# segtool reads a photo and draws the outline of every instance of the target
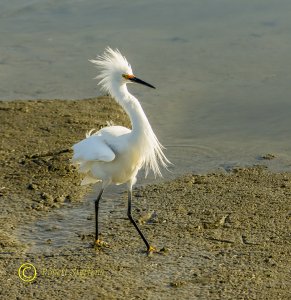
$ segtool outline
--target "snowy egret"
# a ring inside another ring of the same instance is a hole
[[[89,60],[100,68],[100,74],[95,78],[100,80],[99,84],[103,90],[110,94],[123,108],[130,118],[132,130],[121,126],[111,126],[103,128],[96,133],[92,133],[92,130],[86,134],[86,138],[73,146],[73,156],[72,161],[78,168],[79,172],[86,174],[81,184],[84,185],[102,181],[102,186],[95,203],[96,232],[95,239],[95,245],[102,245],[98,235],[98,216],[99,202],[106,187],[111,184],[121,184],[126,183],[128,188],[128,207],[127,214],[130,221],[135,227],[146,246],[148,252],[154,251],[154,247],[151,246],[143,234],[134,220],[131,213],[132,192],[132,188],[136,181],[136,177],[139,170],[144,166],[146,176],[151,169],[155,175],[161,176],[160,165],[166,168],[169,161],[163,153],[163,148],[153,131],[149,122],[138,100],[127,91],[127,83],[138,83],[155,89],[155,87],[139,79],[134,75],[131,67],[124,56],[117,49],[113,50],[107,46],[103,55],[97,56],[96,60]]]

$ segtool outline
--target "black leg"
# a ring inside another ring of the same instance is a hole
[[[98,238],[99,233],[98,230],[98,214],[99,206],[99,202],[102,196],[104,189],[102,188],[96,200],[95,201],[95,221],[96,226],[95,229],[96,227],[95,236],[95,241],[96,243],[99,239]]]
[[[132,217],[131,212],[131,207],[132,193],[130,189],[128,192],[128,210],[127,214],[130,221],[134,226],[138,232],[140,236],[144,242],[147,248],[147,251],[150,252],[154,250],[155,249],[151,246],[150,245],[145,237]]]

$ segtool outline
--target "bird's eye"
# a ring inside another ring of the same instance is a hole
[[[128,75],[126,74],[122,74],[122,76],[123,78],[128,79]]]

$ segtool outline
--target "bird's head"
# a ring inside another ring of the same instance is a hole
[[[114,50],[107,46],[103,55],[97,56],[96,60],[89,60],[100,68],[101,72],[96,78],[100,80],[98,84],[102,86],[105,91],[110,93],[114,87],[129,83],[137,83],[145,85],[152,88],[156,88],[149,84],[138,78],[134,75],[131,67],[124,56],[118,50]]]

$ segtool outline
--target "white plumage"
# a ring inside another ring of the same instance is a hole
[[[99,79],[103,90],[110,93],[113,98],[122,106],[129,116],[132,124],[132,130],[121,126],[114,126],[106,127],[95,133],[73,146],[74,153],[72,162],[78,166],[80,172],[86,174],[82,184],[94,183],[101,180],[105,186],[111,183],[118,184],[127,183],[131,184],[135,181],[135,177],[139,169],[144,166],[147,174],[150,169],[157,175],[161,175],[159,163],[166,168],[168,161],[163,152],[162,147],[154,133],[142,108],[136,98],[128,92],[126,85],[130,80],[124,78],[122,75],[133,75],[131,67],[118,50],[113,51],[111,48],[107,48],[104,54],[91,61],[101,68],[101,74],[95,78]]]
[[[163,148],[154,133],[140,104],[136,98],[127,91],[127,83],[136,82],[154,88],[153,86],[141,80],[134,76],[131,67],[127,61],[118,50],[113,50],[108,47],[102,56],[98,56],[95,60],[90,61],[100,68],[100,74],[96,77],[103,90],[109,93],[123,108],[130,118],[132,130],[121,126],[110,126],[103,128],[95,133],[89,132],[86,136],[86,138],[73,146],[74,153],[72,161],[78,168],[79,172],[85,174],[82,184],[88,184],[102,181],[102,189],[96,201],[96,240],[99,241],[98,236],[98,204],[104,189],[110,184],[120,184],[127,183],[129,191],[129,217],[131,220],[130,205],[132,187],[136,180],[136,176],[139,170],[145,166],[146,176],[149,170],[153,171],[155,175],[161,176],[159,165],[166,167],[169,162],[162,150]],[[142,234],[135,223],[134,224],[150,251],[150,248]]]

